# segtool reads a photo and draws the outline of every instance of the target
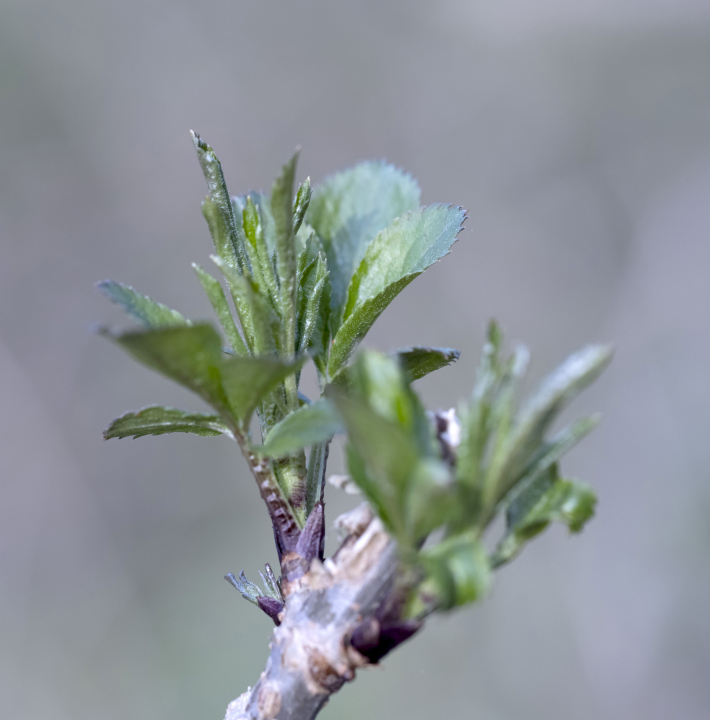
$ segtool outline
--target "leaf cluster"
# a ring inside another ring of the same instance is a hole
[[[594,512],[596,497],[590,488],[560,475],[559,462],[596,424],[596,417],[584,418],[552,434],[553,423],[569,402],[605,368],[612,354],[607,347],[590,346],[571,356],[522,404],[519,390],[527,368],[528,351],[522,346],[505,356],[499,327],[491,323],[470,399],[456,411],[428,413],[412,387],[412,382],[457,360],[459,352],[450,348],[408,347],[386,354],[355,350],[380,314],[407,285],[452,248],[466,215],[462,207],[437,204],[419,207],[419,187],[411,177],[384,162],[366,162],[330,177],[312,191],[309,178],[296,187],[297,154],[283,167],[270,192],[230,197],[220,163],[211,147],[193,133],[194,145],[209,191],[201,206],[214,244],[213,260],[222,280],[194,264],[195,272],[215,311],[224,336],[209,323],[192,321],[124,284],[105,280],[97,288],[131,317],[140,328],[122,332],[102,331],[135,359],[198,394],[212,409],[210,415],[156,406],[122,415],[105,432],[106,439],[184,432],[205,436],[226,435],[239,443],[255,475],[267,504],[278,537],[279,526],[301,528],[317,544],[322,512],[310,515],[322,499],[328,444],[336,433],[347,433],[347,460],[350,477],[398,543],[410,577],[407,613],[415,619],[481,598],[490,584],[492,570],[508,562],[553,521],[578,533]],[[242,595],[276,617],[284,599],[269,567],[262,591],[243,576],[226,576]],[[320,396],[312,401],[299,393],[300,371],[310,357],[319,376]],[[483,534],[500,514],[506,519],[503,537],[491,548]],[[255,413],[259,418],[260,442],[253,438],[250,423]],[[277,539],[279,554],[295,544]]]

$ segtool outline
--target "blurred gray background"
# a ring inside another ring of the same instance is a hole
[[[498,576],[493,595],[480,605],[437,619],[420,636],[333,698],[323,718],[384,720],[453,717],[499,720],[690,719],[710,718],[710,346],[707,279],[710,260],[710,6],[705,0],[540,0],[297,2],[10,0],[0,10],[0,687],[2,718],[76,720],[221,718],[228,702],[259,677],[271,624],[221,579],[226,571],[255,571],[274,557],[268,521],[241,458],[229,441],[181,436],[103,443],[100,432],[114,416],[153,402],[202,409],[198,400],[142,368],[90,332],[92,323],[124,321],[91,287],[106,276],[129,283],[194,318],[211,314],[189,262],[206,263],[211,243],[199,209],[205,189],[187,130],[195,128],[218,150],[232,193],[269,185],[297,143],[304,147],[298,177],[320,178],[360,159],[385,157],[419,178],[425,202],[451,202],[467,206],[471,218],[452,254],[406,290],[378,322],[367,343],[382,349],[414,343],[453,345],[464,351],[459,364],[418,384],[429,408],[449,407],[470,390],[486,321],[492,315],[533,350],[535,378],[586,341],[612,341],[618,349],[613,366],[573,411],[603,410],[603,426],[568,459],[564,470],[593,484],[600,494],[598,516],[578,538],[555,527]],[[330,516],[348,503],[332,489],[328,498]]]

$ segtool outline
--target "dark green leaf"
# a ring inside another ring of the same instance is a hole
[[[222,415],[227,417],[230,413],[230,406],[220,378],[223,354],[221,338],[210,324],[196,324],[191,326],[147,330],[114,335],[104,332],[138,361],[168,377],[198,394]]]
[[[134,413],[128,413],[113,421],[109,427],[104,433],[104,439],[132,437],[136,438],[149,435],[158,435],[177,432],[190,433],[202,436],[215,436],[223,434],[233,438],[231,430],[224,424],[219,416],[191,413],[176,409],[158,406],[151,406]]]
[[[293,362],[287,363],[275,358],[265,357],[234,357],[223,361],[221,372],[223,384],[230,403],[242,424],[246,426],[257,405],[264,400],[269,393],[288,377],[299,371],[307,358],[302,357]]]
[[[460,351],[450,348],[428,347],[410,347],[396,350],[392,354],[398,357],[405,373],[411,381],[419,379],[458,360],[460,356]]]
[[[260,454],[270,457],[283,457],[308,446],[330,440],[334,434],[344,431],[343,423],[335,406],[330,400],[323,398],[312,404],[304,406],[288,415],[271,429],[263,445],[255,448]]]
[[[306,218],[324,242],[332,284],[332,317],[333,333],[338,329],[350,280],[369,244],[379,231],[389,226],[394,219],[418,207],[420,192],[416,181],[400,170],[382,161],[361,163],[350,169],[330,177],[315,189]]]
[[[238,330],[228,304],[222,285],[213,277],[206,272],[198,265],[193,262],[193,267],[217,315],[221,325],[224,330],[231,347],[234,352],[245,357],[249,353]]]
[[[189,321],[184,318],[180,313],[167,307],[136,291],[130,286],[109,280],[98,282],[96,286],[99,291],[112,302],[120,307],[133,319],[139,324],[147,328],[153,328],[183,325],[190,325]]]

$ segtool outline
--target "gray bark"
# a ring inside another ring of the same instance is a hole
[[[308,572],[283,588],[286,601],[280,624],[274,631],[268,661],[257,683],[229,705],[225,720],[312,720],[327,702],[330,696],[346,682],[354,679],[356,670],[371,663],[348,642],[354,629],[365,620],[372,617],[391,591],[399,566],[396,544],[386,532],[379,519],[360,509],[350,533],[334,557],[321,562],[314,559]]]

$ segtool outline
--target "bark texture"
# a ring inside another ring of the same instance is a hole
[[[371,663],[371,659],[354,648],[351,639],[356,629],[381,626],[382,609],[390,603],[399,565],[396,544],[386,532],[381,522],[361,507],[345,521],[349,534],[334,557],[321,562],[315,558],[306,573],[294,581],[281,580],[286,603],[271,641],[268,662],[257,683],[229,705],[225,720],[312,720],[336,691],[346,682],[354,679],[356,670]],[[415,629],[407,629],[404,639],[413,633]]]

